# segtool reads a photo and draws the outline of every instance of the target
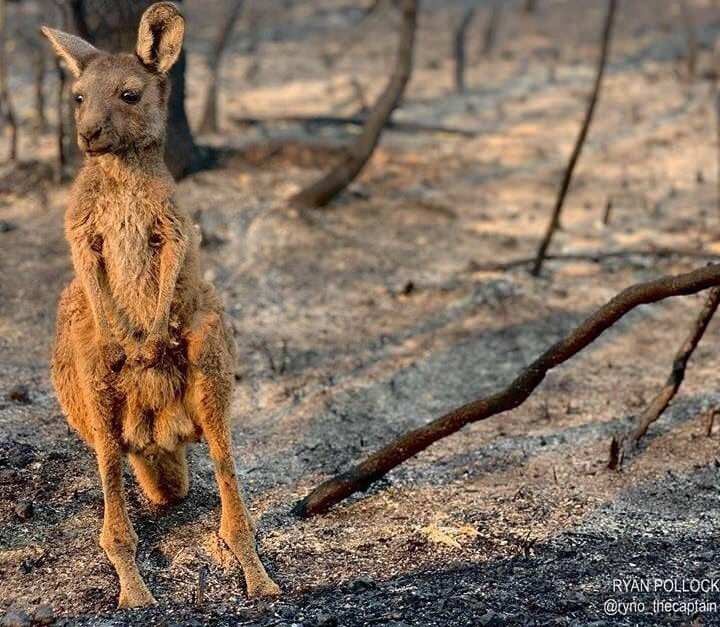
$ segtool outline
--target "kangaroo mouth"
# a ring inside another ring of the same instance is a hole
[[[101,147],[86,148],[84,151],[86,155],[91,156],[97,156],[101,155],[106,154],[112,151],[111,146],[105,146]]]

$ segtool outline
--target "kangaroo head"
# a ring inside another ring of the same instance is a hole
[[[140,21],[135,54],[112,54],[101,51],[79,37],[43,26],[41,31],[50,41],[56,53],[65,63],[75,79],[72,88],[78,144],[83,152],[91,156],[109,153],[120,154],[164,141],[167,116],[167,104],[170,87],[168,73],[180,55],[184,32],[184,19],[175,5],[169,2],[159,2],[150,6],[144,13]]]

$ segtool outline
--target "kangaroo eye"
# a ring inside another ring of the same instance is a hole
[[[84,96],[81,94],[75,94],[73,97],[75,103],[79,105],[80,103],[81,105],[84,101]]]
[[[126,90],[121,93],[121,99],[125,102],[129,104],[133,104],[137,103],[140,99],[140,93],[129,90]]]

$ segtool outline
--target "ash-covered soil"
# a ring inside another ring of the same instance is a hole
[[[153,511],[127,475],[131,517],[140,540],[138,562],[160,606],[148,611],[116,611],[117,578],[97,543],[103,501],[92,455],[66,427],[49,383],[48,365],[57,296],[72,274],[61,225],[67,191],[28,168],[21,174],[0,171],[0,232],[0,610],[8,621],[41,616],[65,625],[602,625],[720,625],[718,611],[653,611],[653,600],[720,602],[720,593],[616,591],[617,580],[720,578],[718,539],[720,528],[720,424],[706,437],[707,416],[718,404],[718,320],[711,323],[677,398],[619,474],[606,470],[610,437],[641,411],[667,377],[674,353],[702,302],[700,295],[639,308],[574,360],[553,372],[525,405],[447,438],[398,469],[369,491],[310,521],[296,520],[289,509],[309,489],[409,428],[506,384],[518,370],[619,290],[635,282],[700,266],[700,258],[627,256],[601,262],[548,262],[543,278],[533,279],[522,266],[507,272],[484,272],[482,264],[532,256],[546,220],[591,87],[604,3],[540,0],[540,13],[528,17],[509,2],[492,56],[480,57],[484,8],[471,29],[467,94],[452,93],[451,29],[461,17],[461,4],[425,2],[421,16],[416,72],[397,118],[477,129],[478,137],[389,133],[359,181],[329,209],[298,216],[283,201],[320,171],[282,151],[248,161],[241,148],[273,138],[348,140],[350,131],[276,126],[240,128],[233,116],[354,111],[357,78],[370,98],[381,88],[394,45],[395,19],[389,8],[353,32],[358,13],[341,0],[325,0],[281,9],[273,2],[256,9],[259,52],[250,55],[243,23],[223,69],[223,134],[201,140],[241,155],[180,182],[178,198],[196,217],[206,241],[203,256],[206,272],[223,294],[239,348],[234,416],[235,453],[257,528],[261,555],[284,591],[277,602],[248,602],[240,570],[217,543],[218,497],[205,445],[191,450],[192,488],[187,501],[165,512]],[[606,83],[553,251],[568,253],[669,248],[720,254],[712,73],[718,66],[713,51],[720,13],[711,0],[692,0],[701,42],[698,80],[685,80],[683,32],[676,2],[622,2]],[[197,120],[203,95],[204,54],[220,12],[189,0],[189,115]],[[20,54],[12,76],[23,123],[28,123],[32,92]],[[50,133],[35,145],[23,135],[21,157],[50,160],[53,142]],[[608,600],[626,601],[625,615],[611,615]],[[608,200],[614,205],[609,226],[601,221]],[[347,49],[330,69],[322,61]]]

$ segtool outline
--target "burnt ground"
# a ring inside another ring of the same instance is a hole
[[[393,48],[395,20],[387,10],[353,35],[351,3],[323,0],[280,11],[272,2],[257,10],[259,53],[249,56],[243,23],[223,70],[223,134],[201,140],[242,155],[180,182],[178,200],[196,215],[208,245],[202,250],[206,272],[224,296],[239,349],[234,415],[235,451],[252,512],[258,521],[260,553],[285,593],[276,603],[248,602],[240,572],[217,544],[218,498],[205,445],[192,448],[192,491],[184,504],[162,513],[148,507],[128,474],[129,509],[140,539],[139,564],[160,605],[151,611],[116,611],[117,579],[97,544],[103,502],[92,455],[66,427],[49,383],[48,364],[57,295],[72,274],[61,223],[68,188],[3,171],[0,244],[0,610],[33,612],[46,603],[59,624],[466,625],[720,625],[720,613],[685,607],[654,614],[652,600],[720,602],[720,593],[616,592],[613,580],[720,578],[718,539],[720,528],[720,425],[706,437],[706,416],[718,405],[718,319],[711,324],[676,400],[619,474],[605,469],[610,435],[630,424],[662,384],[702,297],[688,297],[636,310],[575,359],[553,372],[523,407],[461,431],[411,460],[369,491],[312,520],[300,521],[290,514],[291,505],[314,485],[409,428],[505,384],[518,370],[620,289],[635,282],[700,266],[702,259],[633,255],[601,262],[549,262],[542,278],[533,280],[524,268],[486,273],[481,264],[531,256],[545,224],[590,88],[604,3],[541,0],[536,17],[509,10],[501,23],[496,51],[487,59],[479,56],[484,10],[470,33],[469,91],[460,97],[451,91],[450,28],[460,18],[461,6],[427,1],[422,12],[416,72],[398,118],[477,129],[478,137],[389,133],[359,181],[329,209],[303,217],[286,209],[283,200],[318,173],[318,165],[282,152],[248,160],[245,146],[280,138],[344,141],[352,131],[278,126],[240,128],[232,116],[354,111],[353,77],[373,96],[379,89]],[[720,13],[710,0],[693,0],[701,44],[698,81],[685,78],[683,34],[675,2],[623,2],[604,91],[553,251],[571,253],[664,247],[720,254],[712,74],[717,65],[713,49]],[[219,11],[189,0],[189,111],[196,120],[203,94],[203,57]],[[29,126],[30,87],[20,54],[13,77],[21,119]],[[24,133],[20,155],[47,160],[52,157],[52,136],[42,136],[36,144]],[[606,601],[632,602],[619,617],[607,614]],[[608,199],[614,204],[609,226],[600,221]],[[347,49],[329,70],[322,61]]]

